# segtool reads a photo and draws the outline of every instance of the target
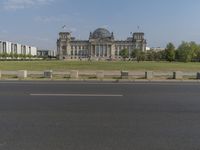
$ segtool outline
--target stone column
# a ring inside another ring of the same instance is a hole
[[[110,45],[106,46],[108,47],[107,52],[107,56],[110,57],[111,55],[111,50]]]
[[[98,52],[98,57],[100,57],[101,53],[101,45],[99,43]]]
[[[90,50],[88,47],[89,51],[89,56],[92,57],[92,45],[90,45]]]
[[[97,57],[97,45],[95,43],[94,48],[94,53],[95,51],[94,57]]]
[[[81,48],[79,50],[78,57],[82,58],[83,54],[83,46],[81,46]]]
[[[98,47],[95,43],[95,57],[97,57],[97,51]]]
[[[111,46],[111,58],[115,58],[115,48],[113,44]]]

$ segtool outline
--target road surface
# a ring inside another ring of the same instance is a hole
[[[137,82],[129,84],[130,83],[88,82],[60,82],[18,81],[14,82],[0,81],[0,150],[198,150],[200,147],[200,83],[143,83]]]

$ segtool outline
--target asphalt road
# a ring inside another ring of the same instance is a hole
[[[200,83],[106,83],[62,82],[37,82],[0,82],[0,150],[200,150]]]

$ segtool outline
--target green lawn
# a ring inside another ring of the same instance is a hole
[[[61,71],[77,69],[78,70],[129,70],[146,71],[148,70],[157,71],[200,71],[200,63],[179,63],[159,62],[139,62],[141,63],[133,62],[98,62],[78,61],[28,61],[0,61],[0,70],[22,70],[37,71],[41,71],[51,69],[55,71]]]

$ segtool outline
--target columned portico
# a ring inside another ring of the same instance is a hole
[[[92,45],[89,53],[90,53],[92,57],[96,57],[109,58],[112,54],[112,46],[109,44],[94,44],[96,45]]]

